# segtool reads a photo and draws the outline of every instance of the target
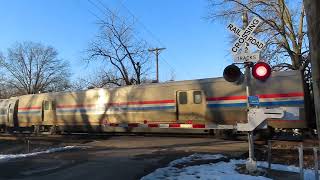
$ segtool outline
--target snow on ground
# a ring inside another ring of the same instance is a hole
[[[271,167],[271,169],[283,171],[293,172],[300,173],[300,168],[292,165],[292,166],[285,165],[279,164],[272,164]],[[308,169],[304,169],[304,180],[313,180],[315,179],[314,174],[315,173],[314,170]],[[266,168],[268,167],[268,163],[264,161],[258,161],[257,165],[258,167],[262,167]]]
[[[53,148],[43,151],[35,152],[31,153],[21,154],[0,154],[0,162],[6,161],[17,158],[22,158],[27,157],[34,156],[38,155],[51,153],[64,151],[74,149],[80,149],[85,147],[75,146],[66,146],[64,147]]]
[[[194,165],[183,167],[177,167],[177,165],[189,163],[194,161],[203,160],[217,160],[223,158],[228,158],[220,154],[213,155],[205,154],[194,154],[189,156],[173,161],[166,167],[158,169],[144,177],[140,180],[166,179],[171,180],[190,180],[194,179],[215,180],[243,180],[241,179],[250,180],[266,180],[270,178],[259,176],[252,176],[243,174],[239,174],[235,169],[237,164],[245,164],[246,160],[239,160],[231,159],[230,162],[225,162],[221,161],[217,163],[204,164],[200,165]],[[299,172],[299,168],[294,166],[289,166],[278,164],[272,164],[271,168],[277,170],[287,171],[294,172]],[[305,180],[314,180],[314,171],[309,169],[304,171]],[[258,167],[263,167],[268,168],[268,162],[262,162],[258,161]]]

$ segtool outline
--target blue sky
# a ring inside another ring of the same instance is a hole
[[[226,29],[226,25],[218,22],[213,23],[205,19],[207,12],[207,0],[163,0],[159,1],[141,0],[101,0],[106,7],[118,11],[120,15],[129,16],[132,12],[137,20],[136,27],[140,37],[145,39],[153,46],[165,46],[167,49],[161,53],[160,64],[160,80],[163,81],[170,79],[173,70],[176,80],[194,79],[221,76],[224,67],[232,62],[229,54],[229,33]],[[98,34],[97,18],[92,13],[102,17],[101,11],[94,6],[87,0],[27,0],[29,1],[18,0],[2,1],[0,8],[1,25],[0,32],[1,36],[0,45],[0,51],[4,52],[16,42],[31,41],[40,42],[55,47],[59,53],[59,57],[69,61],[72,67],[73,78],[86,75],[91,72],[82,60],[84,56],[84,50],[88,47],[88,43]],[[151,78],[155,76],[154,68],[150,74]],[[99,5],[99,1],[93,0],[92,1]]]

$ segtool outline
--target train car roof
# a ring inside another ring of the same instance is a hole
[[[34,94],[23,95],[23,96],[42,95],[58,95],[72,93],[79,93],[91,91],[96,91],[101,89],[110,90],[110,91],[119,89],[134,88],[134,89],[139,88],[152,88],[170,86],[182,85],[191,84],[202,84],[216,82],[226,82],[224,78],[222,77],[216,77],[214,78],[209,78],[199,79],[189,80],[175,81],[171,81],[156,83],[149,83],[137,85],[131,85],[118,87],[108,88],[97,88],[82,90],[69,91],[57,92],[50,92],[46,93]],[[286,76],[294,76],[301,72],[297,71],[282,71],[280,72],[272,72],[272,77],[277,76],[277,77]]]

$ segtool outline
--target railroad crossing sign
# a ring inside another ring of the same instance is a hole
[[[249,53],[242,53],[234,55],[234,60],[236,63],[247,62],[255,62],[259,61],[260,57],[260,53],[251,53],[247,52]]]
[[[247,43],[252,45],[258,49],[258,50],[262,50],[265,46],[265,43],[256,38],[252,35],[253,32],[258,26],[262,21],[259,17],[254,17],[247,27],[243,30],[238,27],[232,23],[230,23],[227,27],[228,30],[238,36],[238,38],[231,48],[231,51],[234,57],[236,63],[237,62],[257,62],[260,58],[260,54],[258,53],[250,53],[247,46],[246,45]],[[245,50],[240,53],[239,52],[243,47],[244,45]]]

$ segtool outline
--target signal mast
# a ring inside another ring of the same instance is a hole
[[[265,43],[254,37],[253,33],[258,26],[263,22],[260,18],[255,16],[248,25],[248,17],[245,11],[242,18],[244,26],[244,29],[241,29],[232,23],[227,26],[227,29],[238,37],[234,43],[231,49],[232,54],[234,59],[234,63],[228,66],[224,69],[223,76],[226,81],[238,84],[240,84],[245,80],[246,85],[247,103],[247,107],[248,113],[251,108],[259,106],[259,96],[251,96],[250,89],[250,82],[251,78],[250,71],[254,78],[260,81],[266,81],[270,77],[271,73],[271,67],[267,63],[260,61],[260,51],[265,47]],[[253,132],[248,130],[249,156],[246,167],[249,172],[255,171],[257,167],[254,158],[254,153]],[[245,74],[242,73],[240,69],[236,64],[244,64],[245,68]],[[253,46],[259,51],[252,53],[249,49],[249,45]],[[248,116],[248,123],[249,121],[249,114]]]

